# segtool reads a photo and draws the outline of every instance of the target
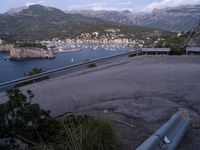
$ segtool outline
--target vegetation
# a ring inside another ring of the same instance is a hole
[[[33,67],[35,68],[31,68],[33,69],[29,71],[27,75],[28,76],[36,75],[37,74],[42,73],[42,69],[41,68]]]
[[[27,75],[25,73],[25,76],[29,76],[36,75],[43,72],[43,70],[41,68],[33,67],[32,70],[29,71]],[[44,80],[49,79],[49,76],[46,76],[39,78],[32,81],[33,82],[38,82]]]
[[[167,37],[163,40],[159,41],[156,45],[156,47],[170,47],[171,49],[171,50],[170,54],[173,55],[180,55],[185,53],[185,47],[184,42],[188,36],[189,33],[185,32],[187,33],[182,32],[180,36],[173,36]]]
[[[129,54],[128,58],[129,56],[129,58],[137,56],[137,54]]]
[[[49,76],[43,76],[45,77],[41,77],[37,79],[31,80],[33,81],[28,81],[23,83],[17,84],[16,87],[20,87],[23,86],[37,82],[43,81],[44,80],[49,79]],[[31,68],[33,69],[31,70],[26,74],[23,75],[25,76],[29,76],[36,75],[43,72],[44,71],[40,68],[34,67],[35,68]]]
[[[5,144],[0,145],[0,149],[11,150],[9,149],[14,149],[18,150],[23,145],[19,142],[25,143],[28,149],[43,150],[114,150],[118,148],[117,140],[111,125],[110,125],[109,121],[103,120],[99,120],[89,116],[79,116],[71,115],[67,116],[63,119],[57,120],[51,117],[49,111],[46,111],[40,108],[39,104],[34,104],[32,100],[34,96],[32,92],[28,90],[25,95],[18,89],[12,89],[6,92],[9,99],[6,103],[0,105],[0,138],[6,140]]]
[[[25,143],[28,143],[22,139],[27,139],[31,141],[36,143],[40,142],[38,133],[40,134],[41,138],[47,141],[52,141],[53,139],[52,135],[53,136],[57,135],[59,132],[59,127],[58,129],[59,124],[52,118],[50,116],[48,111],[42,110],[38,104],[34,104],[32,103],[32,99],[34,96],[32,92],[31,91],[27,91],[28,98],[19,90],[17,89],[13,89],[6,92],[9,99],[5,104],[1,104],[0,107],[0,137],[3,138],[8,138],[7,144],[3,145],[6,146],[8,150],[9,149],[17,149],[20,145],[17,144],[17,139],[19,139]]]
[[[87,63],[87,68],[91,68],[96,67],[96,64],[94,63],[89,63],[88,65]]]
[[[19,42],[15,43],[15,46],[20,47],[28,47],[41,48],[46,49],[48,48],[44,45],[40,43],[28,41],[24,41],[26,42]]]
[[[99,32],[99,36],[106,35],[105,29],[120,29],[119,34],[126,34],[127,38],[140,39],[146,39],[147,36],[151,38],[156,37],[156,38],[160,35],[168,35],[173,33],[167,31],[151,28],[118,24],[106,21],[101,20],[101,19],[85,17],[81,15],[77,14],[67,14],[58,9],[52,8],[50,10],[45,7],[37,5],[34,5],[23,11],[23,14],[19,14],[12,16],[4,14],[5,15],[0,15],[0,27],[2,32],[0,34],[0,38],[9,41],[16,41],[21,40],[19,41],[28,40],[32,41],[39,40],[46,40],[51,39],[56,37],[60,39],[64,39],[68,38],[77,39],[75,38],[83,33],[88,33],[92,34],[94,32]],[[33,15],[25,15],[30,13]],[[21,46],[27,46],[26,42],[26,44]],[[30,46],[30,43],[28,43],[28,46]]]

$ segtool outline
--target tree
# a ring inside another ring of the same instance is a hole
[[[184,42],[187,37],[188,37],[189,33],[187,32],[184,33],[183,31],[179,36],[175,35],[177,36],[169,36],[164,38],[164,40],[160,40],[156,45],[155,47],[159,48],[162,47],[169,47],[171,49],[170,54],[173,55],[180,55],[185,53],[185,46]]]
[[[40,77],[40,78],[29,81],[24,82],[16,85],[15,87],[21,87],[26,85],[31,84],[35,82],[39,82],[43,80],[49,79],[49,76],[43,76],[45,77]],[[26,74],[25,72],[24,76],[30,76],[38,74],[43,72],[44,71],[40,68],[34,67]]]
[[[39,143],[41,139],[44,139],[44,141],[53,141],[55,136],[59,133],[59,122],[54,119],[50,116],[49,111],[46,111],[40,108],[41,107],[37,104],[32,103],[32,99],[34,96],[32,92],[31,91],[27,91],[27,93],[28,97],[23,94],[19,89],[12,89],[7,91],[7,95],[9,99],[5,104],[1,104],[0,107],[0,138],[7,138],[9,139],[8,144],[10,148],[20,146],[16,144],[16,140],[18,139],[24,143],[31,144],[27,141],[31,141],[34,143]]]
[[[37,74],[42,73],[42,69],[41,68],[33,67],[32,70],[29,71],[27,75],[29,76]]]
[[[45,110],[41,109],[39,105],[32,102],[34,95],[31,91],[27,90],[25,95],[18,89],[12,89],[7,91],[7,95],[9,99],[6,103],[0,105],[0,139],[8,139],[2,146],[0,142],[0,149],[9,150],[13,149],[16,150],[20,150],[21,144],[26,144],[29,148],[37,150],[39,149],[64,150],[114,150],[118,149],[118,144],[112,127],[109,122],[105,120],[95,119],[89,116],[81,116],[69,115],[59,120],[55,119],[50,116],[50,112]]]

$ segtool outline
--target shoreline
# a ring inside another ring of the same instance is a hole
[[[78,49],[73,49],[61,51],[58,51],[53,54],[57,55],[56,54],[66,53],[75,52],[82,51],[82,48],[76,48]]]

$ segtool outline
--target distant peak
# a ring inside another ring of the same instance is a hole
[[[54,10],[60,10],[58,9],[53,7],[45,6],[38,4],[33,5],[29,6],[29,9],[33,9],[31,8],[38,9],[43,9],[51,11]]]
[[[47,7],[39,4],[36,4],[28,6],[30,8],[45,8]]]
[[[129,10],[125,10],[121,12],[128,13],[133,13]]]

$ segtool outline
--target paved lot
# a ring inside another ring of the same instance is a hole
[[[198,150],[197,147],[200,147],[200,125],[199,121],[200,115],[200,56],[140,56],[142,57],[133,58],[123,62],[109,66],[103,66],[81,73],[68,77],[62,77],[48,81],[45,81],[24,87],[23,90],[31,89],[35,95],[34,101],[46,109],[51,110],[53,116],[58,116],[67,112],[86,113],[99,116],[104,116],[122,120],[130,123],[136,125],[136,129],[120,124],[116,124],[115,126],[118,131],[125,150],[132,149],[136,147],[165,122],[167,121],[172,114],[181,109],[186,110],[191,112],[193,117],[193,126],[182,144],[181,150]],[[0,94],[0,99],[2,102],[6,100],[4,94]]]

